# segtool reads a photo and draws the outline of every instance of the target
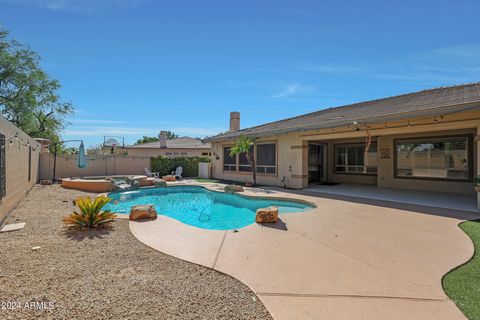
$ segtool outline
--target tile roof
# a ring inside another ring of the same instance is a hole
[[[207,143],[204,143],[199,139],[187,137],[181,137],[179,138],[169,139],[166,141],[167,149],[210,149],[211,145]],[[160,148],[160,143],[158,141],[154,142],[128,146],[125,148],[138,149],[144,148],[151,149]]]
[[[409,116],[433,114],[441,112],[445,114],[450,107],[449,113],[465,110],[466,104],[479,103],[475,108],[480,108],[480,82],[473,83],[446,87],[434,88],[417,92],[357,103],[326,109],[311,113],[240,130],[236,132],[229,132],[206,138],[205,141],[228,140],[242,135],[255,136],[262,136],[310,129],[335,127],[345,125],[354,121],[365,122],[381,119],[386,121],[405,118]]]

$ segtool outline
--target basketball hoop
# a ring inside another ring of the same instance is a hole
[[[115,148],[118,146],[124,147],[124,139],[123,137],[113,136],[104,136],[104,140],[103,145],[105,147],[111,147]]]

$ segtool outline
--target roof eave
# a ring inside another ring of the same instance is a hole
[[[313,130],[335,128],[345,126],[351,124],[355,121],[364,124],[370,124],[388,121],[392,121],[403,120],[416,117],[434,116],[436,115],[454,113],[476,109],[480,109],[480,101],[474,101],[461,104],[450,105],[408,112],[404,112],[395,114],[381,115],[373,117],[368,117],[351,119],[335,122],[323,123],[307,126],[274,130],[257,133],[245,133],[245,132],[231,136],[223,136],[207,138],[203,141],[210,142],[218,142],[227,141],[243,135],[251,137],[261,137],[298,132]]]

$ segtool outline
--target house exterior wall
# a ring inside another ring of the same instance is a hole
[[[299,134],[286,134],[278,136],[266,137],[257,140],[257,143],[268,142],[276,143],[277,174],[257,174],[257,183],[266,185],[283,186],[282,178],[287,177],[287,187],[294,189],[302,189],[307,182],[308,176],[304,173],[306,170],[306,143],[301,142]],[[213,162],[212,167],[212,177],[217,179],[230,180],[242,182],[252,182],[252,172],[232,172],[223,170],[223,147],[232,145],[232,142],[226,142],[224,143],[212,143]],[[218,155],[218,161],[216,158]]]
[[[0,199],[0,224],[7,216],[26,195],[31,188],[36,184],[38,176],[38,168],[40,148],[40,144],[34,140],[15,126],[0,116],[0,133],[5,136],[5,152],[6,196]],[[13,138],[16,133],[18,133],[17,139]],[[29,177],[29,162],[30,164],[30,180]],[[13,142],[10,144],[10,139]]]
[[[127,148],[129,157],[130,156],[152,157],[161,156],[167,156],[167,153],[178,153],[178,156],[184,156],[189,157],[202,156],[202,154],[211,152],[211,149],[205,148],[207,149],[175,149],[167,148],[169,149],[141,148]]]
[[[328,182],[343,183],[355,183],[377,185],[382,187],[401,188],[417,190],[426,190],[470,194],[475,193],[472,181],[445,181],[430,179],[411,179],[394,177],[394,139],[460,135],[472,135],[473,147],[472,153],[473,169],[473,176],[480,172],[477,164],[480,158],[480,151],[477,147],[478,142],[475,138],[480,130],[480,111],[471,111],[454,114],[442,115],[438,117],[422,118],[391,122],[374,125],[369,125],[367,129],[356,131],[349,127],[333,128],[311,131],[292,133],[258,139],[257,141],[275,141],[277,145],[277,175],[257,175],[257,182],[264,185],[283,186],[282,177],[288,177],[288,188],[298,189],[308,187],[308,142],[323,143],[327,145],[328,168],[327,177]],[[377,175],[345,174],[335,173],[335,155],[334,148],[335,144],[346,143],[364,142],[369,134],[377,138]],[[212,150],[220,159],[213,161],[213,178],[245,182],[252,181],[251,173],[244,173],[223,171],[223,146],[231,145],[234,141],[226,141],[222,142],[212,142]],[[390,159],[380,159],[380,149],[390,149]]]

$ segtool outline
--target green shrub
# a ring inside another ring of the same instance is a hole
[[[168,175],[172,173],[177,167],[181,166],[183,169],[182,177],[198,177],[198,162],[209,162],[211,161],[209,157],[171,157],[159,156],[157,157],[151,157],[151,172],[159,172],[161,176]]]
[[[474,183],[476,186],[480,186],[480,174],[478,177],[477,175],[474,179]]]

